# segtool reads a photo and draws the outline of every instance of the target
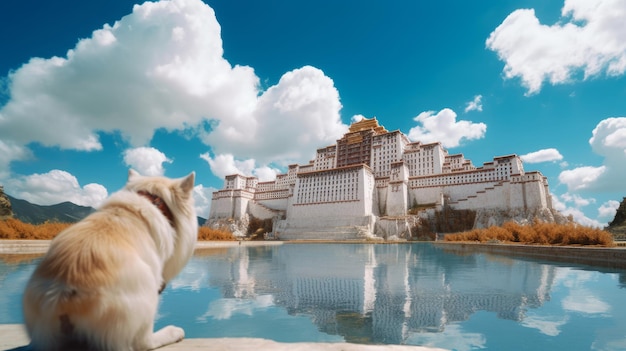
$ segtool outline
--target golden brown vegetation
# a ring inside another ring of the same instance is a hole
[[[34,225],[22,222],[17,219],[11,218],[0,222],[0,239],[10,239],[14,240],[18,239],[35,240],[48,240],[53,238],[63,230],[73,224],[69,223],[48,222],[38,225]],[[232,241],[236,240],[232,233],[222,230],[217,230],[206,227],[199,227],[198,234],[198,240],[213,241]]]
[[[71,225],[70,223],[48,222],[38,225],[34,225],[22,222],[18,219],[10,218],[0,222],[0,239],[51,239],[63,230]]]
[[[226,230],[214,229],[208,228],[210,227],[200,226],[198,232],[198,240],[205,241],[235,241],[236,239],[232,233]]]
[[[466,241],[491,242],[495,241],[525,244],[562,245],[587,245],[614,246],[613,238],[611,234],[603,230],[584,226],[573,223],[563,224],[548,223],[537,221],[530,225],[520,225],[514,222],[509,222],[505,223],[500,227],[494,226],[483,229],[475,229],[470,231],[459,233],[449,234],[445,236],[445,241]]]

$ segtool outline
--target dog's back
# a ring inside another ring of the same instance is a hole
[[[131,340],[133,335],[124,335],[134,328],[125,321],[134,320],[133,314],[154,315],[153,302],[146,305],[144,299],[158,299],[157,292],[160,285],[150,267],[159,270],[161,265],[157,257],[150,257],[150,250],[142,249],[142,244],[151,243],[136,237],[145,235],[145,226],[136,219],[120,216],[112,216],[107,211],[94,214],[89,218],[69,228],[54,240],[47,255],[43,259],[30,280],[24,295],[24,317],[35,349],[48,350],[57,344],[61,350],[67,343],[84,342],[102,349],[119,350],[124,349],[114,345],[118,341]],[[137,310],[144,304],[147,310]],[[116,325],[121,321],[125,322],[121,325]],[[104,331],[99,336],[98,330]]]
[[[28,282],[24,295],[24,316],[32,347],[36,350],[64,350],[73,345],[83,345],[100,350],[143,350],[155,348],[182,339],[184,333],[181,328],[170,327],[152,335],[153,321],[158,306],[159,292],[165,282],[163,278],[164,265],[179,251],[185,255],[176,261],[187,261],[193,250],[193,245],[181,249],[174,240],[180,237],[193,235],[193,244],[197,233],[197,224],[189,226],[194,233],[178,233],[157,208],[132,191],[123,191],[115,195],[98,211],[58,235]]]

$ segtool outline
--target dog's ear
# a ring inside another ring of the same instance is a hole
[[[138,172],[133,169],[129,169],[128,175],[128,179],[129,181],[136,177],[138,177],[141,175]]]
[[[181,190],[186,193],[190,193],[193,189],[195,180],[195,172],[192,172],[180,182],[180,186]]]

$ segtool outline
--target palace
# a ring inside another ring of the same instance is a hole
[[[318,149],[315,159],[304,165],[289,165],[287,173],[278,175],[274,181],[260,183],[256,177],[248,177],[237,174],[226,176],[223,189],[213,193],[209,221],[223,219],[240,219],[247,215],[261,219],[274,218],[274,236],[281,239],[349,239],[375,234],[375,223],[381,219],[404,217],[412,207],[441,209],[445,205],[458,210],[471,209],[536,210],[552,208],[547,179],[539,171],[525,172],[520,158],[516,155],[499,156],[477,168],[461,154],[450,154],[439,142],[431,143],[412,142],[400,131],[388,131],[374,118],[353,123],[346,134],[333,145]]]

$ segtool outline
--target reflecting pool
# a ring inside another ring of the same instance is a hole
[[[433,346],[455,350],[626,350],[626,271],[547,263],[543,261],[513,259],[482,254],[457,255],[429,244],[285,244],[278,246],[242,246],[199,251],[182,272],[164,291],[157,321],[157,328],[171,323],[183,327],[188,337],[258,337],[284,342],[310,341],[319,342],[348,342],[374,344],[401,344]],[[21,323],[21,293],[38,259],[18,260],[5,255],[0,263],[0,323]]]

